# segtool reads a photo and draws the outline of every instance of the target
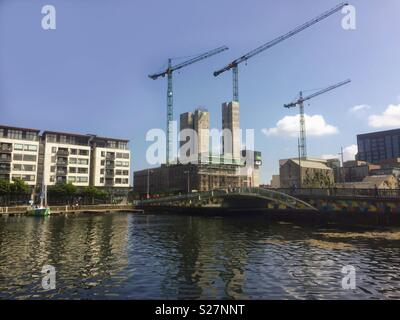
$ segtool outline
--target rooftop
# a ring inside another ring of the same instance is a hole
[[[0,125],[0,129],[4,129],[19,130],[32,132],[39,133],[40,131],[41,130],[29,128],[17,127],[12,126]]]

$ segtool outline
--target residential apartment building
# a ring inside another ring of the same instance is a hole
[[[21,179],[27,183],[32,188],[36,185],[37,181],[38,156],[39,146],[39,130],[34,129],[20,128],[0,125],[0,178],[11,182],[16,179]]]
[[[91,148],[90,144],[91,136],[86,135],[49,131],[44,131],[41,140],[41,159],[43,156],[43,174],[42,172],[45,185],[53,185],[57,183],[71,183],[77,186],[89,186]]]
[[[377,164],[384,160],[396,158],[400,158],[400,129],[394,129],[396,130],[391,130],[369,133],[357,135],[357,141],[358,149],[357,160],[365,161],[369,163]]]
[[[128,148],[128,140],[124,140],[111,138],[93,136],[91,140],[92,151],[91,162],[91,177],[90,181],[91,185],[98,187],[117,187],[122,188],[130,186],[130,179],[131,173],[130,169],[131,165],[131,154]]]

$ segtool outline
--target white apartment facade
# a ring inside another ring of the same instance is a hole
[[[91,166],[91,185],[98,187],[106,187],[125,188],[130,186],[131,182],[131,153],[128,147],[128,140],[110,138],[93,136],[91,142],[92,147]]]
[[[20,128],[0,125],[0,179],[6,180],[10,182],[16,179],[21,179],[27,183],[32,188],[36,185],[37,181],[38,156],[39,148],[39,130],[34,129]]]
[[[43,161],[43,173],[44,183],[47,185],[54,185],[57,183],[71,183],[79,187],[89,186],[90,180],[90,168],[91,150],[90,141],[91,137],[87,135],[74,134],[58,132],[44,131],[42,135]]]

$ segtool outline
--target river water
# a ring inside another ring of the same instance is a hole
[[[317,299],[400,299],[400,230],[354,230],[320,229],[285,223],[268,223],[264,217],[211,217],[164,215],[120,214],[55,216],[46,218],[28,217],[0,217],[0,299],[80,299]],[[56,273],[55,289],[45,291],[42,286],[42,268],[45,264],[54,266]],[[342,279],[347,275],[342,273],[342,268],[349,265],[355,268],[355,290],[342,288]]]

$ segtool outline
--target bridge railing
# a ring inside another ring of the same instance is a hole
[[[238,187],[234,188],[218,189],[197,193],[193,193],[171,196],[161,198],[153,199],[149,199],[143,200],[138,204],[145,205],[168,203],[207,200],[211,198],[216,198],[225,196],[229,195],[244,194],[257,194],[264,197],[268,198],[282,204],[286,204],[293,208],[316,209],[309,204],[286,193],[275,190],[262,188],[248,187]]]
[[[344,188],[279,188],[277,189],[270,189],[280,192],[296,197],[303,196],[333,196],[356,197],[364,197],[387,198],[400,198],[400,189],[366,189]]]

